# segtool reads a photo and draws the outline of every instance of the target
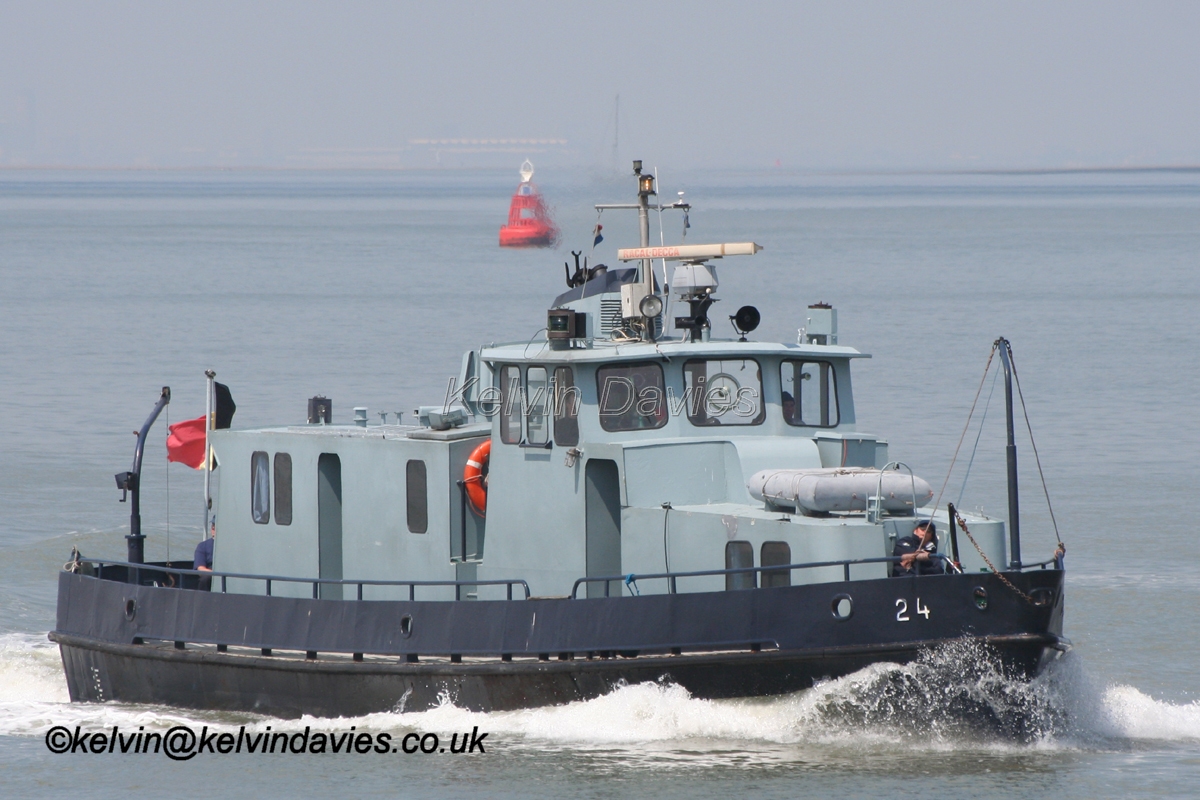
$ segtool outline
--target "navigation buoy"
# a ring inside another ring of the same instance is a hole
[[[534,168],[530,160],[525,160],[521,166],[520,173],[521,180],[511,200],[507,224],[501,227],[499,233],[499,243],[501,247],[552,247],[557,244],[559,232],[552,219],[543,199],[532,180]]]

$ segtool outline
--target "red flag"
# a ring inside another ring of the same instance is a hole
[[[198,418],[177,423],[169,426],[170,433],[167,439],[167,453],[168,461],[178,462],[199,470],[204,466],[205,454],[205,441],[206,417],[202,416]]]

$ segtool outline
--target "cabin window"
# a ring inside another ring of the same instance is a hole
[[[268,454],[262,451],[256,451],[252,453],[251,471],[251,488],[252,496],[251,509],[253,521],[258,524],[266,524],[270,522],[270,462]]]
[[[660,365],[655,363],[609,364],[598,369],[597,376],[600,421],[603,429],[611,432],[661,428],[666,424],[668,417],[665,395],[663,372]]]
[[[752,359],[715,360],[689,360],[684,367],[686,413],[692,424],[700,426],[725,425],[760,425],[765,416],[762,394],[762,376],[760,364]]]
[[[502,368],[500,372],[500,390],[501,398],[500,421],[500,435],[502,443],[515,444],[521,442],[521,432],[522,408],[520,367],[510,365]]]
[[[761,548],[760,565],[765,568],[771,566],[783,566],[791,563],[790,545],[786,542],[769,541],[763,543]],[[790,570],[763,570],[762,575],[762,584],[763,588],[790,586]]]
[[[413,533],[426,533],[428,528],[427,468],[424,460],[408,460],[406,470],[406,488],[407,522],[408,530]]]
[[[557,367],[554,373],[554,436],[556,444],[569,447],[577,445],[579,441],[578,414],[581,401],[580,389],[574,383],[572,367]]]
[[[726,543],[725,554],[725,569],[731,569],[754,568],[754,553],[752,543],[745,541],[731,541]],[[726,575],[726,590],[752,589],[757,587],[756,574],[752,572],[732,573]]]
[[[283,526],[291,525],[292,520],[292,460],[289,453],[276,453],[274,457],[274,499],[276,524]]]
[[[549,441],[549,408],[551,400],[547,368],[530,366],[526,371],[526,405],[525,418],[527,443],[531,445],[547,445]]]
[[[832,363],[825,361],[784,360],[781,366],[782,404],[784,420],[791,425],[809,427],[836,427],[839,423],[839,417],[835,373]]]

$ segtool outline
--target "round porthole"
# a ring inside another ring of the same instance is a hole
[[[973,599],[976,606],[980,611],[986,610],[988,606],[988,597],[986,589],[978,586],[973,589]]]
[[[831,604],[831,612],[834,618],[841,621],[849,619],[853,613],[853,602],[852,598],[849,594],[841,593],[833,597]]]
[[[1044,588],[1039,588],[1032,591],[1030,594],[1035,605],[1040,606],[1045,606],[1050,604],[1053,600],[1054,594],[1052,589]]]
[[[124,606],[124,612],[127,620],[132,621],[136,614],[136,601],[132,598],[126,598]]]
[[[408,638],[412,635],[413,629],[413,618],[409,615],[404,615],[400,621],[400,632],[403,638]]]

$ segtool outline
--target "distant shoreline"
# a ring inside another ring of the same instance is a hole
[[[1001,176],[1075,175],[1098,174],[1200,174],[1200,164],[1175,164],[1169,165],[1027,167],[967,168],[959,169],[805,168],[753,167],[688,168],[688,172],[737,172],[826,176]],[[268,165],[216,166],[154,166],[132,165],[93,166],[41,164],[37,165],[0,165],[0,173],[9,172],[182,172],[237,173],[270,172],[331,173],[337,172],[382,173],[511,172],[510,168],[475,166],[402,167],[394,166],[272,166]],[[567,169],[592,169],[587,164]]]

